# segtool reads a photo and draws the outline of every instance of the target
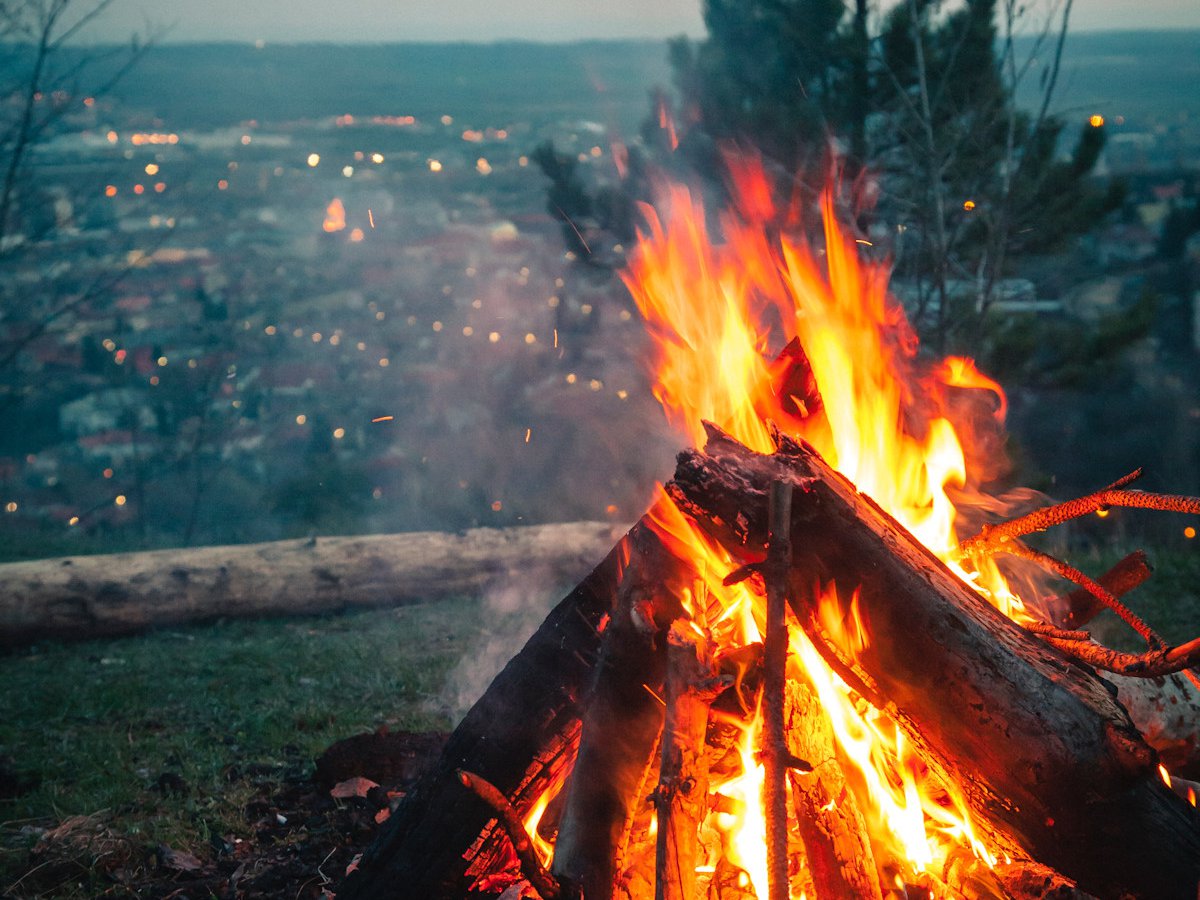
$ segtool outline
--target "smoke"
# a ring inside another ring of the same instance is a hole
[[[519,651],[541,624],[562,593],[562,586],[549,571],[534,569],[511,574],[495,584],[485,592],[480,612],[484,623],[473,645],[469,646],[449,676],[442,694],[435,702],[441,711],[448,712],[456,721],[477,701],[500,671]]]

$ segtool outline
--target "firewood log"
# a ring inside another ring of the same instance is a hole
[[[655,537],[640,535],[639,547],[623,573],[617,601],[603,634],[599,658],[585,698],[581,742],[556,842],[552,872],[557,877],[580,888],[585,900],[610,900],[618,873],[623,869],[630,828],[637,810],[648,802],[654,753],[664,722],[663,684],[666,672],[666,645],[662,631],[679,612],[677,600],[667,613],[662,583],[671,575],[672,564]]]
[[[462,785],[455,772],[462,768],[477,774],[499,789],[523,815],[543,792],[563,778],[573,762],[579,738],[582,697],[600,652],[602,620],[612,612],[629,552],[649,540],[649,529],[639,523],[551,613],[522,649],[504,668],[454,731],[437,763],[419,780],[387,822],[354,871],[337,890],[339,900],[411,897],[455,897],[464,895],[475,877],[497,862],[505,840],[489,807]]]
[[[700,846],[697,832],[706,813],[709,781],[705,741],[710,704],[726,682],[716,676],[707,639],[678,622],[673,624],[668,634],[667,673],[665,688],[666,713],[663,730],[660,779],[654,795],[658,814],[657,826],[655,900],[693,900],[696,896],[696,867]]]
[[[1106,683],[1007,619],[966,586],[882,510],[808,448],[782,438],[780,451],[770,457],[754,453],[712,428],[706,451],[684,451],[667,491],[742,563],[761,558],[767,532],[767,492],[772,481],[791,479],[796,486],[792,516],[793,574],[790,594],[798,620],[832,668],[856,690],[897,722],[922,758],[944,781],[958,785],[977,822],[998,850],[1015,858],[1033,858],[1069,877],[1095,896],[1194,900],[1200,880],[1200,815],[1161,783],[1155,752],[1146,744]],[[825,636],[815,616],[814,585],[836,583],[844,617],[855,587],[859,589],[858,609],[871,639],[853,658]]]
[[[628,738],[623,770],[599,777],[626,780],[644,752],[640,771],[646,772],[662,722],[663,646],[652,641],[650,654],[632,633],[635,618],[663,630],[681,613],[678,602],[660,588],[676,566],[648,525],[638,522],[590,575],[557,605],[519,653],[506,666],[452,734],[440,758],[408,794],[338,892],[339,898],[450,897],[462,895],[478,875],[490,872],[502,856],[505,840],[488,807],[462,785],[455,772],[464,768],[498,788],[523,815],[548,788],[563,782],[580,752],[582,771],[595,768],[586,758],[610,737],[626,740],[619,730],[631,720],[640,724]],[[599,818],[582,827],[581,799],[572,813],[569,794],[562,816],[557,846],[579,847],[579,827],[594,835],[619,819],[616,840],[619,844],[634,795],[614,802],[609,823]],[[599,853],[586,846],[579,851],[586,862],[571,862],[575,852],[556,853],[554,874],[570,884],[576,877],[601,883],[594,866],[616,865],[598,861]],[[595,720],[590,750],[580,744],[581,721],[586,708]],[[613,707],[614,692],[637,700],[631,712]],[[603,645],[614,679],[596,677]],[[573,777],[570,792],[596,790],[595,786],[575,787]],[[596,694],[611,696],[597,704]],[[649,787],[639,797],[645,804]]]
[[[805,851],[816,900],[836,900],[844,897],[877,900],[881,897],[879,878],[863,818],[854,795],[850,792],[838,759],[831,727],[812,688],[799,679],[791,679],[787,685],[788,751],[812,765],[812,772],[792,775],[792,794],[796,811],[796,823]]]
[[[1182,674],[1153,678],[1138,678],[1102,672],[1102,677],[1116,687],[1118,701],[1124,706],[1143,737],[1158,753],[1161,761],[1173,775],[1196,781],[1200,779],[1200,691]]]
[[[473,529],[460,534],[429,532],[375,536],[329,537],[255,544],[60,558],[0,565],[0,647],[47,639],[80,639],[131,634],[157,627],[184,625],[223,618],[307,614],[389,606],[478,593],[497,580],[520,572],[542,572],[556,583],[568,585],[584,575],[609,549],[622,531],[604,523],[571,523],[503,529]]]

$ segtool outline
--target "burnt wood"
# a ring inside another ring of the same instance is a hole
[[[663,593],[661,586],[671,567],[665,555],[643,552],[625,569],[615,608],[603,634],[599,658],[585,700],[579,754],[570,778],[569,791],[556,842],[552,873],[561,880],[579,886],[585,900],[610,900],[623,865],[630,829],[637,811],[647,803],[653,755],[664,723],[663,684],[666,671],[666,643],[660,633],[665,623],[656,620],[655,610]]]
[[[683,451],[668,493],[743,563],[761,559],[767,536],[768,491],[773,481],[793,481],[791,597],[794,613],[829,664],[854,688],[895,719],[933,770],[961,787],[976,820],[1002,851],[1016,858],[1032,858],[1065,874],[1096,897],[1194,900],[1200,880],[1200,814],[1166,788],[1156,772],[1157,755],[1143,740],[1107,683],[1011,622],[963,584],[889,516],[807,447],[781,437],[779,452],[769,456],[754,453],[712,427],[705,451]],[[855,588],[860,588],[859,608],[871,642],[852,659],[826,638],[815,617],[814,589],[833,581],[842,603],[848,605]]]
[[[857,801],[849,789],[837,754],[832,728],[812,687],[800,677],[788,681],[786,702],[788,749],[793,755],[808,762],[813,771],[794,774],[791,779],[797,829],[803,844],[816,900],[836,900],[847,896],[862,900],[880,900],[881,892],[873,851]]]
[[[708,640],[678,621],[672,625],[668,635],[665,710],[658,785],[654,793],[658,828],[656,837],[655,900],[695,900],[697,893],[696,865],[700,848],[698,832],[707,810],[709,783],[705,738],[707,731],[710,705],[726,682],[716,676]]]
[[[387,822],[354,871],[337,889],[338,900],[365,900],[369,898],[450,898],[464,896],[474,878],[499,859],[506,837],[498,830],[492,809],[460,783],[455,771],[463,768],[481,776],[505,794],[523,815],[544,790],[561,778],[573,762],[579,738],[582,697],[600,652],[602,622],[615,606],[622,571],[633,548],[654,539],[640,522],[550,614],[522,649],[500,673],[454,731],[436,764],[421,778]]]

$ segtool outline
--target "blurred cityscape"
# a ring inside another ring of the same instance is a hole
[[[0,548],[3,556],[261,540],[313,533],[440,529],[577,519],[630,520],[640,513],[656,480],[668,477],[680,439],[669,432],[648,387],[640,322],[618,279],[567,254],[531,152],[546,139],[599,173],[612,168],[612,142],[636,135],[650,88],[668,78],[661,44],[633,43],[411,47],[186,46],[153,48],[114,92],[41,99],[67,106],[55,134],[35,147],[33,182],[0,263],[3,428],[0,435]],[[1165,353],[1194,367],[1200,347],[1200,101],[1194,32],[1168,35],[1084,35],[1074,39],[1061,104],[1067,116],[1102,116],[1111,132],[1102,165],[1129,185],[1124,208],[1051,267],[1011,280],[1002,307],[1015,314],[1090,318],[1154,293],[1157,325],[1135,353],[1154,390],[1180,395],[1161,411],[1155,461],[1174,468],[1171,490],[1196,492],[1200,398],[1154,363]],[[1062,429],[1070,418],[1113,415],[1103,397],[1047,421],[1017,400],[1018,439],[1029,471],[1070,474]],[[1091,457],[1095,478],[1117,477],[1129,441]],[[1116,432],[1128,427],[1158,408],[1145,402],[1116,416]]]

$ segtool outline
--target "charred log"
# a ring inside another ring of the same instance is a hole
[[[613,609],[627,555],[653,540],[645,526],[635,525],[628,536],[553,610],[518,655],[512,659],[454,731],[436,764],[421,778],[387,822],[357,868],[338,889],[338,898],[454,897],[464,895],[475,876],[488,871],[500,856],[505,838],[490,807],[462,784],[456,770],[467,769],[492,783],[523,815],[543,792],[566,776],[578,748],[582,697],[600,653],[602,621]]]
[[[1018,858],[1032,857],[1077,881],[1080,887],[1099,896],[1193,900],[1200,882],[1200,815],[1166,788],[1156,772],[1157,758],[1102,680],[1005,618],[968,588],[905,531],[808,448],[781,439],[782,449],[772,456],[759,456],[712,428],[707,450],[682,452],[669,493],[741,561],[761,559],[767,533],[767,492],[772,482],[788,478],[796,485],[792,521],[793,557],[791,595],[797,617],[831,667],[857,691],[894,718],[935,773],[961,786],[967,803],[1000,850]],[[814,585],[838,583],[843,604],[859,588],[858,609],[872,640],[852,658],[825,637],[815,615]]]
[[[668,601],[661,586],[671,571],[666,553],[654,553],[648,545],[624,572],[617,602],[603,635],[599,657],[585,701],[582,738],[557,839],[552,870],[559,879],[579,886],[586,900],[608,900],[612,895],[618,873],[622,870],[629,831],[638,808],[648,802],[651,765],[664,720],[663,685],[666,669],[666,643],[661,632],[679,610],[663,613]]]

